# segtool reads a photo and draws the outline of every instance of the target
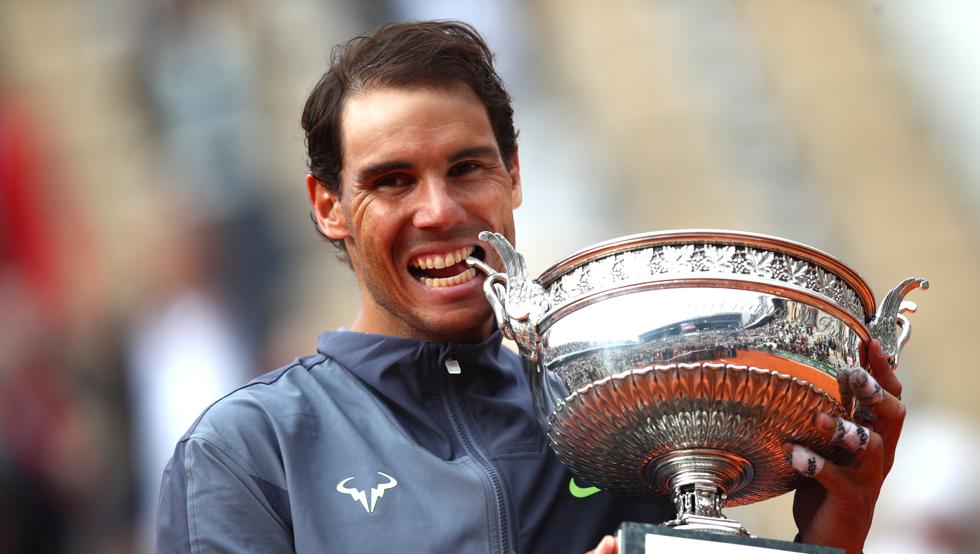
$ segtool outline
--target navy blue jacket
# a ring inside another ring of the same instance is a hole
[[[583,498],[570,493],[571,476],[552,453],[533,412],[529,388],[519,357],[502,347],[499,333],[478,345],[447,344],[342,331],[322,334],[316,353],[256,379],[210,406],[180,441],[163,477],[158,524],[159,552],[581,552],[593,548],[604,534],[612,534],[623,520],[660,522],[673,513],[667,502],[645,503],[617,498],[603,491]],[[457,360],[462,372],[451,375],[446,368],[447,359]]]

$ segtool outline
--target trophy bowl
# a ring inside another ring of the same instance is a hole
[[[526,363],[538,415],[558,457],[579,479],[622,496],[669,496],[677,507],[677,518],[666,524],[678,528],[746,535],[743,526],[722,516],[721,507],[754,503],[793,490],[801,478],[784,460],[782,442],[800,443],[832,460],[844,461],[848,454],[813,431],[812,418],[816,411],[852,418],[855,402],[846,385],[849,371],[866,365],[867,344],[877,338],[893,366],[910,332],[905,313],[916,307],[903,298],[912,289],[929,287],[925,279],[908,279],[889,293],[876,312],[872,290],[858,274],[832,256],[805,245],[775,237],[731,231],[683,230],[632,235],[597,244],[557,262],[536,279],[529,279],[523,259],[501,235],[484,232],[479,236],[499,253],[507,269],[499,273],[474,257],[468,261],[489,274],[483,286],[503,333],[514,340]]]

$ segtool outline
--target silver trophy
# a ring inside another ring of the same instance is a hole
[[[676,518],[665,524],[672,528],[747,536],[744,526],[722,515],[721,508],[758,502],[793,490],[801,477],[786,464],[780,444],[789,441],[806,446],[832,460],[845,460],[848,452],[820,437],[811,427],[815,411],[851,418],[855,404],[846,382],[849,369],[865,365],[867,343],[876,338],[894,365],[911,329],[905,314],[916,307],[904,298],[912,289],[929,287],[925,279],[908,279],[888,293],[876,311],[871,289],[857,273],[833,257],[814,248],[775,237],[728,231],[686,230],[628,236],[591,246],[558,262],[536,279],[529,278],[523,258],[500,234],[480,232],[480,239],[495,248],[506,268],[500,273],[474,257],[467,261],[487,273],[484,289],[503,334],[516,342],[528,368],[536,408],[556,454],[576,476],[600,488],[627,496],[669,496],[676,506]]]

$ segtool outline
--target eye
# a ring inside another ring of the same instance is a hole
[[[374,187],[402,187],[411,184],[414,180],[412,176],[404,173],[394,173],[390,174],[384,175],[374,180]]]
[[[474,172],[482,167],[480,163],[476,161],[462,161],[452,166],[449,172],[450,176],[462,176]]]

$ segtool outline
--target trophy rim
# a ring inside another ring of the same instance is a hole
[[[546,287],[562,276],[597,259],[623,252],[647,247],[704,242],[709,243],[715,242],[727,245],[754,247],[799,257],[835,274],[844,280],[858,296],[866,319],[870,320],[876,312],[876,302],[871,287],[854,269],[833,255],[803,243],[771,235],[751,232],[715,229],[679,229],[632,234],[600,242],[576,251],[548,267],[536,280]],[[730,281],[746,280],[741,278]]]

